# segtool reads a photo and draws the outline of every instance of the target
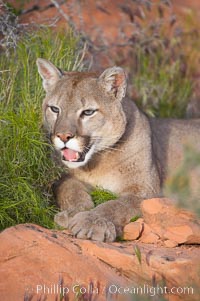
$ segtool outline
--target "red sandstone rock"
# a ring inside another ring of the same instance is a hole
[[[164,198],[161,199],[157,198],[158,199],[144,200],[141,205],[144,220],[159,237],[163,240],[169,240],[175,242],[178,244],[200,244],[200,220],[193,213],[183,209],[176,207],[171,200]]]
[[[94,284],[94,296],[99,288],[99,300],[105,301],[105,288],[108,283],[120,283],[125,285],[124,279],[120,276],[116,274],[114,270],[106,268],[106,265],[90,256],[82,254],[82,250],[76,239],[72,239],[65,231],[60,232],[47,230],[35,225],[27,224],[7,229],[1,233],[0,257],[0,300],[4,301],[18,301],[23,300],[24,294],[36,296],[31,301],[39,300],[40,295],[47,295],[47,300],[55,301],[59,294],[60,285],[63,278],[63,285],[70,290],[68,295],[70,301],[75,299],[75,293],[73,293],[73,287],[78,284],[82,287],[87,289],[91,282]],[[77,286],[75,289],[78,290]]]
[[[146,223],[145,224],[144,219],[140,218],[137,221],[129,223],[129,224],[124,227],[124,231],[123,238],[126,240],[134,240],[138,239],[144,243],[157,243],[159,240],[159,236],[155,233],[153,231],[150,226]]]
[[[5,301],[22,301],[26,291],[27,300],[37,301],[40,296],[46,294],[47,300],[55,301],[59,296],[59,291],[64,287],[67,293],[67,300],[72,301],[76,300],[73,286],[76,292],[81,288],[82,293],[86,292],[83,300],[98,300],[96,301],[117,300],[126,301],[133,300],[134,296],[130,291],[139,287],[146,290],[146,295],[149,287],[152,291],[152,283],[160,288],[161,281],[165,280],[165,285],[170,290],[174,287],[178,288],[186,286],[190,288],[189,294],[181,294],[181,298],[177,293],[167,295],[168,300],[172,301],[179,300],[199,300],[198,290],[199,280],[199,260],[200,252],[199,248],[187,248],[181,247],[172,249],[132,242],[114,243],[110,244],[100,243],[72,238],[70,234],[66,231],[51,231],[35,225],[29,224],[25,224],[10,228],[2,232],[0,235],[1,242],[0,247],[0,300]],[[112,292],[116,290],[118,284],[121,290],[129,291],[129,293],[117,294]],[[110,296],[106,298],[106,288],[110,290]],[[138,252],[140,253],[142,259],[138,260]],[[141,300],[146,297],[144,293]]]
[[[186,210],[182,209],[176,207],[171,200],[164,198],[158,199],[144,200],[141,205],[143,219],[138,219],[136,222],[126,225],[124,229],[124,240],[132,240],[139,239],[140,242],[147,243],[155,243],[162,242],[165,246],[169,247],[173,247],[182,244],[200,244],[200,221],[195,214]]]
[[[139,218],[141,219],[136,220],[138,221],[132,222],[130,223],[125,226],[124,231],[123,238],[126,240],[133,240],[137,239],[141,236],[143,229],[144,222],[143,219]]]

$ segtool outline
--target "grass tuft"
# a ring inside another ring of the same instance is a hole
[[[142,264],[142,257],[140,249],[137,245],[135,246],[134,247],[134,251],[140,265]]]
[[[138,220],[141,216],[137,215],[133,217],[130,219],[130,222],[134,222]]]
[[[91,196],[95,206],[97,206],[101,204],[110,200],[114,200],[117,199],[117,195],[107,190],[103,189],[99,187],[96,188],[96,189],[91,192]]]
[[[60,168],[57,167],[51,158],[51,146],[47,143],[41,127],[42,117],[41,103],[44,95],[40,78],[36,69],[36,58],[41,57],[46,58],[51,60],[61,68],[68,70],[73,70],[75,62],[75,50],[77,42],[75,38],[69,33],[61,33],[55,34],[46,29],[30,34],[26,34],[18,43],[17,47],[8,56],[4,53],[1,54],[0,61],[0,149],[1,156],[0,165],[0,230],[19,223],[32,222],[50,228],[54,225],[53,220],[53,216],[56,210],[53,204],[53,199],[51,191],[51,183],[60,175]]]

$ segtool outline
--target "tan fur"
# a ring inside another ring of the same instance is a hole
[[[69,167],[69,173],[57,188],[57,199],[62,211],[55,218],[56,222],[70,228],[73,234],[80,238],[104,241],[112,241],[121,234],[124,226],[135,215],[140,213],[140,203],[142,199],[160,196],[162,192],[162,186],[169,172],[179,166],[183,159],[184,145],[190,144],[200,150],[200,121],[150,119],[139,110],[132,100],[124,98],[126,89],[126,75],[120,67],[107,68],[99,77],[94,73],[63,73],[48,61],[39,58],[37,62],[39,72],[43,79],[43,85],[47,93],[43,105],[44,123],[62,163]],[[89,193],[96,186],[110,190],[120,197],[116,200],[107,202],[94,208]],[[64,152],[64,146],[72,150],[72,160],[70,163],[68,151]],[[88,111],[93,110],[91,116],[85,116]]]

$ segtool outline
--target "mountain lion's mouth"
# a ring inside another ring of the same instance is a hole
[[[65,147],[61,150],[62,156],[62,160],[72,162],[81,162],[85,160],[85,157],[89,150],[90,150],[91,146],[89,147],[88,147],[82,152],[78,152],[73,150],[66,147]]]

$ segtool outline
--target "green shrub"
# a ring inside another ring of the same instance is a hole
[[[138,98],[137,103],[149,116],[164,117],[174,117],[181,118],[185,116],[186,108],[192,92],[192,82],[182,73],[182,63],[180,58],[176,58],[174,62],[170,62],[170,57],[167,53],[160,45],[156,51],[151,53],[146,53],[139,49],[136,54],[137,58],[137,65],[133,79],[133,84],[138,93]]]
[[[149,5],[147,7],[144,1],[142,7],[143,15],[135,25],[135,29],[129,42],[132,49],[132,66],[131,74],[133,78],[132,82],[134,89],[134,94],[138,105],[150,116],[163,117],[176,117],[181,118],[185,116],[187,104],[191,97],[192,91],[192,83],[194,79],[194,69],[198,66],[197,62],[200,43],[199,42],[199,34],[195,30],[196,36],[194,34],[194,26],[188,26],[187,30],[184,27],[185,23],[180,27],[176,17],[172,12],[168,1],[161,1],[155,5],[152,1],[148,1]]]
[[[0,164],[0,229],[19,223],[30,222],[36,223],[46,227],[53,227],[53,215],[55,211],[55,207],[52,203],[52,197],[50,186],[54,179],[58,177],[60,170],[53,162],[51,158],[51,151],[50,147],[46,141],[42,128],[41,103],[44,96],[41,80],[36,69],[36,58],[41,57],[50,59],[58,66],[67,70],[75,68],[74,64],[77,63],[75,52],[77,41],[70,33],[64,33],[54,34],[45,29],[41,31],[27,34],[23,37],[19,41],[16,49],[11,52],[8,56],[1,52],[0,63],[0,151],[1,155]]]

